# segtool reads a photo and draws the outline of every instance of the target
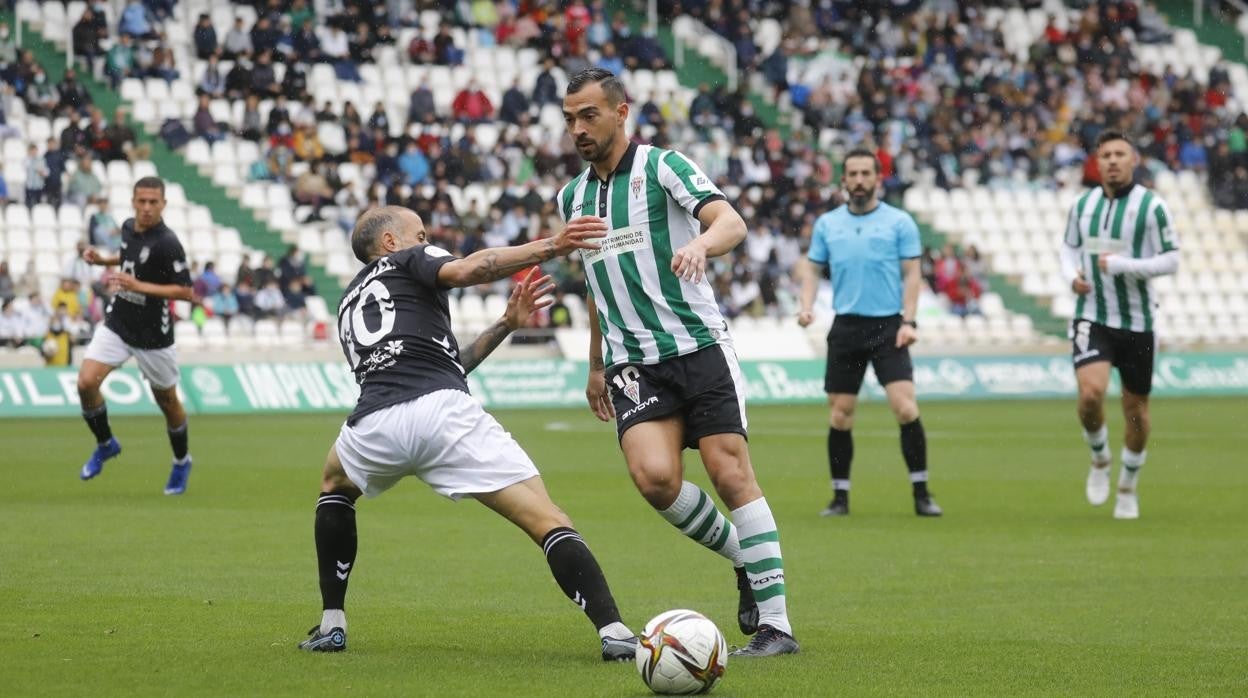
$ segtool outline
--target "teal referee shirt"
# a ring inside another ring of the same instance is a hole
[[[835,313],[879,317],[901,314],[903,307],[901,260],[918,258],[922,252],[918,226],[907,212],[881,202],[871,211],[862,215],[853,214],[846,204],[819,217],[814,225],[808,257],[814,263],[828,265],[833,285],[833,304]]]

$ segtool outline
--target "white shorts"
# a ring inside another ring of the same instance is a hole
[[[179,368],[177,362],[176,347],[172,346],[159,349],[143,349],[132,347],[113,331],[102,323],[97,327],[84,357],[117,368],[133,355],[142,374],[155,389],[162,390],[176,386],[179,382]]]
[[[418,477],[439,494],[454,500],[473,494],[494,492],[539,475],[535,465],[511,435],[468,394],[447,388],[367,414],[351,426],[344,423],[334,447],[349,479],[368,497],[376,497],[410,474]]]

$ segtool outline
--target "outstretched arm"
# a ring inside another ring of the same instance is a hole
[[[600,218],[584,216],[573,220],[556,236],[512,247],[497,247],[480,250],[464,258],[448,262],[440,267],[437,274],[438,283],[446,287],[463,287],[487,283],[508,277],[521,270],[580,249],[598,249],[597,239],[605,236],[608,227]]]
[[[120,264],[120,255],[107,255],[94,248],[89,247],[82,252],[82,259],[91,265],[108,266],[115,266]]]
[[[548,275],[534,278],[539,270],[535,267],[512,291],[505,311],[502,317],[483,332],[467,347],[461,352],[461,363],[466,374],[471,372],[491,353],[495,350],[510,333],[523,326],[528,317],[535,311],[548,306],[553,302],[554,285]]]

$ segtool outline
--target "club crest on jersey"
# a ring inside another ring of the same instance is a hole
[[[150,256],[150,247],[144,246],[141,250],[139,257],[139,263],[146,263],[146,262]]]
[[[635,198],[640,196],[641,190],[644,184],[644,178],[640,176],[632,178],[631,183],[632,196]]]

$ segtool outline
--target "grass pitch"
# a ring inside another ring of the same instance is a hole
[[[80,419],[0,421],[5,533],[0,541],[0,682],[6,695],[646,695],[632,666],[601,664],[592,628],[552,581],[538,547],[475,502],[448,503],[413,479],[359,508],[360,552],[348,599],[350,650],[342,655],[309,655],[294,648],[320,616],[311,522],[321,464],[341,422],[336,416],[193,418],[190,439],[196,465],[185,497],[162,496],[170,455],[160,418],[113,419],[125,452],[89,484],[76,479],[92,441]],[[925,404],[934,495],[948,513],[937,521],[914,517],[895,427],[882,405],[863,405],[857,422],[852,516],[842,521],[817,517],[828,496],[824,407],[752,408],[752,457],[780,527],[792,616],[803,654],[770,660],[732,661],[716,695],[984,695],[1245,694],[1248,685],[1248,410],[1243,399],[1157,400],[1148,463],[1142,472],[1140,521],[1114,521],[1111,504],[1093,509],[1082,498],[1087,459],[1070,401]],[[704,611],[736,644],[734,578],[726,562],[680,536],[645,506],[630,485],[610,427],[595,422],[587,411],[511,411],[498,414],[542,469],[554,499],[569,513],[602,563],[627,621],[634,628],[669,607]],[[695,453],[685,454],[691,480],[707,485]],[[1121,417],[1109,419],[1116,452],[1120,446]]]

